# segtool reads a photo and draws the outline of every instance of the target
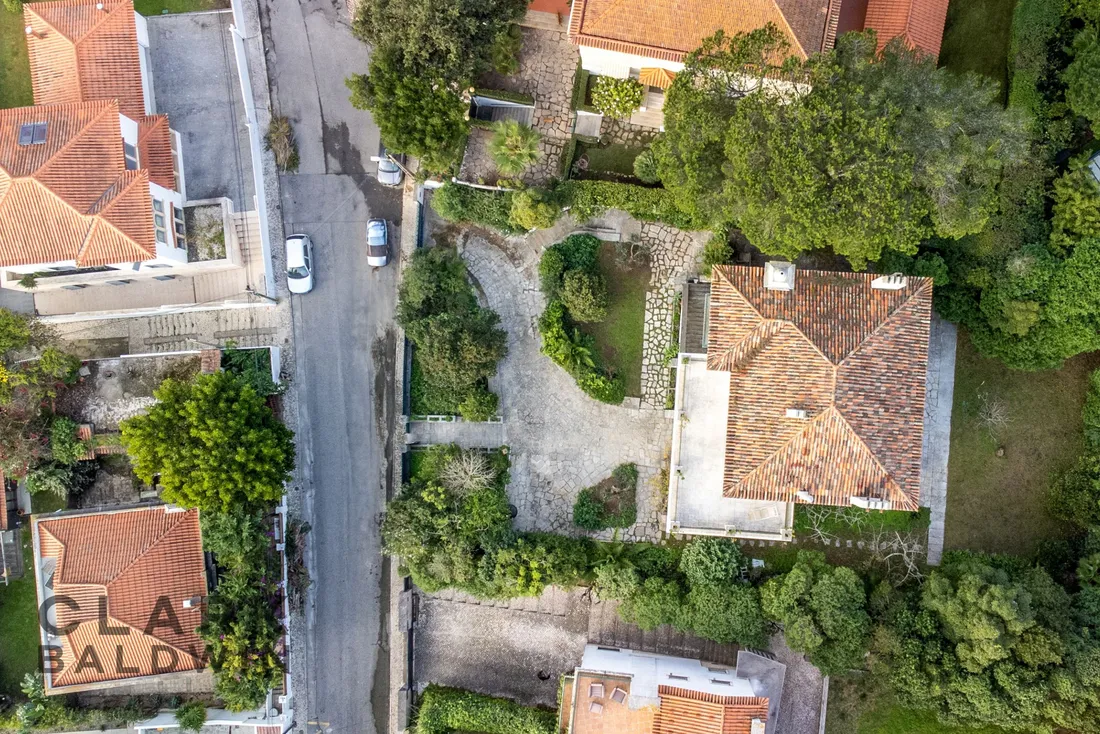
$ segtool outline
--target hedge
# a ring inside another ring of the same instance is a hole
[[[438,214],[449,221],[466,222],[483,225],[510,234],[521,234],[525,231],[513,223],[510,216],[512,207],[512,192],[485,190],[448,182],[433,193],[431,200],[432,207]]]
[[[576,137],[572,136],[566,144],[564,145],[560,161],[560,167],[559,169],[560,177],[563,181],[569,179],[572,173],[572,166],[576,153],[576,149],[578,142]]]
[[[1036,118],[1042,113],[1044,99],[1040,89],[1041,83],[1048,70],[1050,45],[1058,31],[1061,20],[1062,5],[1050,0],[1019,0],[1014,11],[1008,63],[1011,78],[1008,98],[1010,106],[1024,109]]]
[[[421,697],[417,718],[416,730],[418,734],[448,734],[455,731],[485,734],[557,734],[557,715],[553,712],[536,708],[522,706],[506,699],[495,698],[458,689],[429,685]]]
[[[473,95],[503,101],[526,105],[534,105],[534,99],[532,96],[503,90],[498,90],[482,88],[478,88],[474,90]]]
[[[666,189],[652,188],[615,182],[591,180],[569,180],[559,186],[558,192],[563,201],[572,207],[572,214],[579,221],[585,221],[598,216],[608,209],[620,209],[643,221],[658,221],[684,230],[701,230],[707,228],[707,223],[684,212],[677,207],[673,197]]]
[[[591,73],[581,67],[578,61],[578,66],[575,76],[572,97],[572,109],[579,110],[585,107],[585,99],[590,76]]]

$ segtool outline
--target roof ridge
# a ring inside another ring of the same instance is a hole
[[[897,304],[882,321],[877,324],[847,355],[836,364],[837,367],[844,365],[844,363],[862,349],[865,345],[869,343],[874,336],[893,320],[896,315],[905,307],[909,305],[918,295],[922,295],[924,291],[932,286],[932,278],[920,277],[924,282],[919,286],[906,298]]]
[[[94,34],[98,28],[111,19],[122,9],[126,8],[127,2],[119,2],[94,23],[78,41],[74,41],[74,46],[78,46]],[[107,9],[106,2],[109,0],[103,0],[105,4],[105,9]],[[79,63],[78,65],[78,76],[79,74]]]
[[[135,555],[133,559],[116,573],[113,578],[106,581],[104,585],[109,586],[131,568],[134,564],[151,551],[166,537],[181,524],[181,520],[178,519],[157,536],[151,544],[140,553]],[[165,510],[165,516],[170,515]],[[184,511],[181,516],[187,514]]]
[[[90,118],[55,151],[51,154],[48,160],[28,177],[37,180],[39,175],[52,167],[57,158],[75,144],[92,125],[102,119],[104,112],[113,108],[118,115],[118,99],[112,100],[99,100],[70,103],[63,105],[49,105],[50,107],[59,106],[93,107],[102,106]],[[47,187],[58,199],[65,200]],[[87,214],[71,207],[82,214]]]
[[[770,0],[771,4],[775,9],[787,30],[790,38],[793,39],[796,48],[804,59],[808,59],[809,55],[806,51],[797,35],[791,26],[777,0]]]
[[[833,409],[842,421],[844,426],[851,435],[855,438],[859,445],[871,457],[874,462],[881,470],[896,493],[908,497],[901,489],[893,474],[883,464],[877,453],[870,448],[836,405],[834,401]]]
[[[824,421],[831,411],[840,414],[833,401],[827,408],[808,420],[801,430],[797,431],[786,440],[774,451],[761,460],[752,470],[737,480],[737,484],[741,484],[746,482],[759,472],[774,458],[785,450],[789,445],[802,436],[819,423]]]

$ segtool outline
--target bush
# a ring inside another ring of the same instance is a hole
[[[459,412],[464,420],[472,422],[481,422],[490,420],[497,415],[499,400],[498,396],[483,387],[479,386],[469,392],[459,406]]]
[[[446,688],[432,684],[427,687],[420,699],[416,721],[416,734],[448,734],[456,731],[479,732],[485,734],[557,734],[557,718],[554,712],[519,705],[511,701],[452,688]]]
[[[646,148],[633,160],[633,168],[635,176],[645,183],[654,184],[659,182],[659,177],[656,158],[650,148]]]
[[[82,459],[91,450],[90,442],[80,440],[77,434],[79,426],[73,421],[65,417],[58,417],[53,420],[50,430],[50,453],[55,463],[65,466],[72,466]]]
[[[596,371],[590,371],[577,376],[578,386],[588,395],[594,399],[608,404],[617,405],[621,404],[625,398],[625,384],[621,378]]]
[[[271,353],[269,349],[238,349],[228,344],[227,348],[222,351],[222,366],[226,371],[239,376],[243,380],[252,387],[257,394],[265,397],[273,395],[282,394],[285,390],[284,386],[275,383],[272,377],[271,358]]]
[[[492,137],[487,148],[499,171],[506,175],[518,175],[537,161],[540,155],[539,148],[540,134],[532,128],[510,119],[494,123]]]
[[[31,469],[26,475],[26,487],[28,492],[33,495],[44,493],[51,493],[59,497],[64,498],[68,496],[72,480],[72,471],[70,467],[54,462],[50,462]]]
[[[496,36],[490,49],[490,61],[494,70],[498,73],[504,75],[513,74],[519,70],[519,55],[522,45],[523,38],[521,29],[518,24],[513,23],[505,30],[501,32]]]
[[[560,297],[570,316],[575,322],[590,323],[603,321],[606,316],[608,301],[606,286],[602,277],[580,270],[568,270],[564,276]]]
[[[696,218],[678,208],[672,194],[661,188],[652,188],[615,182],[591,180],[569,180],[560,185],[558,191],[562,201],[571,206],[571,213],[580,223],[599,216],[608,209],[622,209],[639,220],[662,222],[681,229],[698,230],[707,228],[707,222]]]
[[[702,272],[704,276],[710,277],[714,265],[723,265],[732,263],[735,253],[734,249],[726,231],[720,229],[713,234],[704,247],[702,257]]]
[[[684,593],[678,582],[654,576],[646,579],[633,595],[627,598],[620,607],[620,616],[626,621],[636,625],[644,630],[651,630],[663,624],[674,624],[680,621]]]
[[[605,512],[603,503],[596,497],[592,488],[585,488],[579,493],[573,508],[573,524],[583,529],[593,531],[605,529]]]
[[[571,102],[572,110],[580,110],[584,105],[590,78],[590,72],[584,69],[578,60],[578,66],[575,74]]]
[[[584,489],[579,493],[573,509],[573,520],[575,525],[587,530],[596,531],[608,528],[626,528],[634,524],[637,518],[636,503],[637,473],[636,464],[621,464],[615,469],[610,477],[591,487]]]
[[[297,171],[300,164],[299,154],[292,127],[288,117],[284,116],[272,116],[265,138],[265,148],[273,153],[277,166],[284,172],[292,172]]]
[[[1009,89],[1009,106],[1023,109],[1036,117],[1042,114],[1045,103],[1039,86],[1047,71],[1049,64],[1049,46],[1056,35],[1061,18],[1062,4],[1048,0],[1018,0],[1014,11],[1009,54],[1009,62],[1011,79]]]
[[[644,98],[644,89],[638,81],[633,79],[620,79],[613,77],[602,75],[597,77],[592,90],[592,102],[594,107],[606,116],[618,119],[628,118],[633,112],[641,106]]]
[[[186,731],[199,732],[205,724],[207,717],[206,707],[202,702],[196,701],[180,704],[175,711],[175,717],[181,730]]]
[[[761,610],[759,590],[748,585],[726,585],[693,586],[686,596],[676,625],[681,629],[720,643],[734,643],[744,646],[762,648],[766,646],[768,625]]]
[[[721,538],[699,537],[692,540],[684,549],[680,562],[680,569],[692,588],[707,586],[719,586],[731,584],[738,580],[741,568],[746,562],[739,546],[730,540]]]
[[[431,205],[440,216],[449,221],[470,223],[484,225],[507,234],[523,234],[526,230],[514,224],[511,217],[513,205],[513,191],[490,191],[448,182],[432,194]]]
[[[1087,119],[1094,129],[1100,130],[1100,62],[1100,39],[1096,28],[1087,27],[1077,34],[1072,47],[1073,60],[1061,75],[1066,87],[1066,100],[1075,113]]]
[[[527,189],[513,193],[512,206],[510,213],[511,222],[517,227],[529,231],[539,229],[545,229],[551,227],[560,215],[561,209],[552,202],[547,201],[542,193],[534,189]]]
[[[1054,182],[1052,227],[1056,235],[1064,235],[1075,238],[1100,236],[1100,186],[1092,176],[1087,167],[1086,160],[1082,158],[1072,164],[1069,170]]]

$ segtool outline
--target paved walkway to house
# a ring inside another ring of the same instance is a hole
[[[775,634],[769,641],[769,650],[778,661],[786,665],[786,669],[777,730],[776,734],[821,734],[821,710],[824,679],[819,670],[805,659],[803,655],[789,649],[782,634]]]
[[[504,428],[502,423],[476,422],[468,422],[457,419],[453,421],[409,421],[408,434],[414,444],[424,445],[429,444],[457,444],[463,448],[496,448],[504,445]]]
[[[920,502],[932,510],[928,538],[928,564],[938,565],[942,556],[944,541],[944,527],[947,503],[947,486],[951,419],[953,400],[957,330],[955,325],[934,314],[931,325],[926,388]]]
[[[572,89],[579,58],[577,50],[568,40],[566,29],[554,30],[544,28],[522,27],[523,41],[519,57],[519,71],[506,76],[494,73],[487,74],[478,81],[480,87],[529,95],[534,98],[534,121],[532,127],[542,135],[539,161],[521,176],[525,183],[545,186],[551,179],[560,177],[561,158],[565,145],[572,133]],[[490,133],[475,129],[471,131],[470,146],[465,155],[460,175],[465,181],[496,180],[496,170],[484,147]]]

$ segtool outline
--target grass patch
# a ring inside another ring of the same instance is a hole
[[[831,677],[825,734],[1007,734],[1005,730],[995,727],[972,728],[947,725],[939,722],[933,711],[906,709],[897,704],[893,696],[881,683],[868,674],[848,677]]]
[[[879,529],[891,531],[908,532],[928,529],[930,522],[930,509],[922,507],[917,512],[864,510],[856,507],[840,507],[832,509],[828,517],[818,523],[818,529],[834,535],[855,537]],[[796,505],[795,509],[793,529],[797,532],[811,533],[814,527],[810,517],[813,506]]]
[[[68,509],[68,498],[60,496],[51,492],[40,492],[31,496],[32,510],[32,514],[43,514],[52,513],[58,510],[64,510]]]
[[[39,648],[39,636],[33,556],[29,527],[24,527],[21,532],[26,573],[22,578],[12,581],[6,586],[0,583],[0,639],[3,643],[0,647],[0,694],[21,698],[20,684],[25,674],[39,670],[38,652]]]
[[[136,11],[144,16],[148,16],[225,9],[230,7],[230,0],[135,0],[134,5]]]
[[[939,60],[939,65],[956,72],[972,71],[992,78],[1001,85],[1001,97],[1002,103],[1007,99],[1008,79],[1008,68],[1007,57],[1011,34],[1012,18],[1016,0],[953,0],[949,6]]]
[[[24,23],[22,14],[10,11],[4,6],[0,4],[0,109],[33,105],[33,96],[27,51],[24,33]]]
[[[984,358],[976,352],[965,333],[959,332],[951,432],[945,547],[1027,555],[1044,539],[1065,537],[1071,528],[1048,513],[1047,495],[1052,476],[1071,467],[1083,450],[1082,409],[1090,372],[1100,364],[1100,355],[1082,355],[1067,361],[1063,369],[1040,372],[1013,371],[996,360]],[[983,415],[1002,410],[1008,422],[991,432]]]
[[[650,278],[649,266],[624,267],[617,262],[614,244],[605,242],[600,244],[599,267],[607,285],[609,299],[606,318],[600,323],[580,324],[580,329],[595,339],[603,363],[624,380],[626,396],[641,397],[641,375],[645,306],[645,297]]]
[[[575,155],[575,160],[586,154],[589,161],[587,170],[591,173],[600,172],[613,173],[634,178],[634,170],[633,163],[636,158],[645,148],[627,146],[622,144],[598,145],[579,143]]]

